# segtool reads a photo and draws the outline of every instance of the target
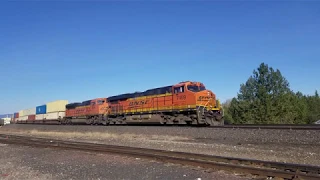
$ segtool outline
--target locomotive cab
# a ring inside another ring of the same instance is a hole
[[[176,101],[180,101],[182,103],[181,105],[197,106],[206,107],[206,108],[211,110],[220,108],[219,105],[220,105],[216,98],[215,94],[211,91],[206,89],[205,85],[203,83],[199,82],[192,82],[188,81],[186,82],[182,82],[178,84],[173,87],[173,91],[176,96]],[[184,101],[188,101],[185,104]]]
[[[201,82],[197,82],[185,81],[187,82],[182,82],[177,85],[173,86],[174,93],[176,97],[174,97],[174,104],[175,108],[178,104],[178,107],[189,108],[194,109],[197,115],[198,121],[202,121],[206,124],[211,125],[219,125],[219,124],[223,125],[222,115],[221,110],[220,102],[216,99],[216,95],[211,91],[206,89],[205,85]]]

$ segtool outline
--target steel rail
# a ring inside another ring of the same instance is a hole
[[[253,124],[249,124],[247,125],[232,125],[214,126],[208,126],[208,128],[220,128],[237,129],[273,129],[290,130],[320,130],[320,125],[291,125],[275,124],[268,125],[270,124],[262,125]]]
[[[147,126],[166,127],[179,127],[204,128],[216,128],[241,129],[272,129],[291,130],[320,130],[320,124],[307,124],[309,125],[303,124],[227,124],[219,126],[213,126],[193,125],[192,126],[186,125],[181,125],[177,124],[169,125],[141,124],[120,124],[116,125],[110,125],[113,126]],[[17,123],[20,125],[39,125],[46,126],[55,125],[59,125],[57,124],[32,124],[34,123],[26,124],[21,124]],[[88,126],[89,125],[81,124],[75,124],[71,126]],[[69,126],[71,125],[63,125],[65,126]]]
[[[138,157],[155,159],[160,161],[169,162],[187,165],[199,166],[205,168],[218,169],[252,174],[290,179],[297,177],[304,179],[320,179],[320,166],[315,166],[283,163],[263,161],[228,157],[215,156],[180,152],[176,152],[160,150],[130,147],[90,143],[66,141],[43,138],[38,138],[21,136],[2,134],[0,134],[0,142],[11,144],[19,144],[31,146],[50,147],[87,151],[104,152],[129,155]]]

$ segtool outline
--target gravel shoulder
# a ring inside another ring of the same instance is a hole
[[[285,162],[303,164],[320,165],[320,133],[316,130],[272,130],[264,129],[260,130],[256,129],[229,129],[178,127],[133,126],[72,126],[44,125],[21,125],[14,124],[0,128],[0,133],[8,133],[25,135],[37,137],[47,137],[66,140],[74,140],[78,141],[102,143],[116,145],[120,145],[177,151],[216,155],[233,157],[248,158],[281,162]]]
[[[228,179],[232,180],[243,179],[250,179],[247,177],[242,177],[220,171],[212,172],[208,173],[200,169],[193,169],[190,167],[185,167],[180,165],[166,164],[144,160],[144,159],[107,154],[91,153],[69,150],[65,150],[46,148],[40,148],[24,147],[13,145],[0,144],[0,179],[9,180],[18,180],[22,179],[27,180],[42,180],[83,179],[94,180],[107,179],[117,180],[124,179],[131,179],[135,180],[154,179],[200,180],[213,179]]]

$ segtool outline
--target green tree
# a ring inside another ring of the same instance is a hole
[[[319,91],[315,91],[315,95],[313,96],[306,96],[305,99],[307,104],[307,108],[308,110],[307,115],[306,122],[311,124],[320,119],[320,98],[318,92]]]
[[[249,111],[248,104],[245,104],[247,103],[243,101],[239,101],[237,98],[233,98],[231,102],[230,106],[228,110],[228,112],[231,116],[233,120],[233,123],[238,124],[253,123],[252,121],[252,117],[250,120],[248,120],[250,116]]]
[[[231,114],[230,115],[229,110],[231,103],[231,99],[226,100],[223,104],[222,102],[222,105],[224,113],[224,116],[225,124],[229,124],[234,123],[234,121]]]
[[[301,94],[297,95],[290,90],[289,83],[279,70],[275,70],[264,63],[261,63],[257,70],[253,70],[253,75],[249,77],[245,84],[241,84],[237,97],[232,100],[228,111],[235,123],[250,123],[265,124],[272,123],[270,124],[279,123],[302,123],[306,118],[307,108],[306,103],[302,100],[303,98]]]

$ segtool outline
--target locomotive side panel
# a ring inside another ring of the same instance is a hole
[[[163,94],[159,95],[149,96],[144,96],[137,98],[132,98],[127,100],[109,104],[111,107],[111,112],[114,114],[128,114],[143,113],[162,112],[167,111],[171,111],[173,106],[172,101],[172,94]]]
[[[87,106],[78,106],[80,107],[76,107],[74,111],[74,117],[82,117],[86,115],[87,110]]]

